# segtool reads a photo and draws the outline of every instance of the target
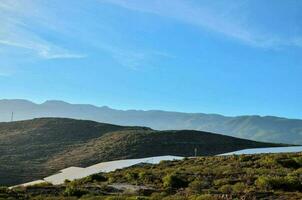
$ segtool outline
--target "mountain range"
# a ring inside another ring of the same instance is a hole
[[[302,120],[296,119],[290,119],[272,116],[245,116],[229,117],[216,114],[192,113],[171,112],[158,110],[151,110],[147,111],[137,110],[117,110],[105,106],[99,107],[91,105],[77,104],[71,104],[66,102],[54,100],[45,102],[41,104],[37,104],[26,100],[0,100],[0,122],[11,121],[11,113],[14,112],[14,120],[24,120],[43,117],[62,117],[78,119],[82,119],[127,126],[144,126],[159,130],[196,130],[212,132],[231,136],[254,140],[268,142],[286,143],[291,144],[302,144]]]
[[[146,127],[128,126],[121,126],[90,121],[61,118],[41,118],[31,120],[12,122],[0,122],[0,185],[14,185],[42,178],[55,173],[62,169],[72,166],[85,167],[101,162],[121,159],[149,157],[167,155],[183,156],[187,157],[195,155],[195,149],[197,150],[196,155],[214,155],[249,148],[283,146],[282,144],[277,144],[258,142],[231,137],[207,132],[186,130],[158,131]]]

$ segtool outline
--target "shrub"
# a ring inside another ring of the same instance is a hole
[[[84,178],[83,182],[85,183],[97,181],[98,182],[104,182],[108,180],[106,177],[101,174],[94,174],[89,176],[85,178]]]
[[[187,197],[182,196],[178,195],[171,195],[173,196],[168,196],[162,199],[165,200],[187,200]]]
[[[239,161],[242,162],[246,162],[252,160],[253,160],[253,156],[251,155],[246,155],[244,154],[239,156]]]
[[[272,186],[269,178],[267,177],[261,176],[255,181],[255,185],[262,190],[266,190],[265,191],[273,189],[272,188]]]
[[[244,191],[246,188],[245,184],[241,182],[236,183],[235,186],[234,184],[232,188],[234,192],[240,193],[244,192]]]
[[[151,183],[155,180],[155,176],[151,173],[145,172],[140,172],[138,175],[140,180],[145,183]]]
[[[269,190],[274,189],[286,191],[293,191],[297,190],[301,191],[302,189],[302,184],[298,178],[299,177],[292,176],[288,176],[286,177],[260,177],[257,179],[255,183],[258,188],[265,190]]]
[[[107,200],[105,199],[109,197],[107,196],[99,196],[89,195],[85,195],[81,197],[81,200]]]
[[[302,167],[294,171],[289,174],[291,176],[295,176],[300,179],[300,182],[302,182]]]
[[[162,192],[160,193],[155,192],[154,194],[153,192],[150,199],[153,200],[162,200],[166,195],[167,197],[167,193]]]
[[[196,180],[192,182],[189,185],[189,189],[194,193],[199,194],[201,193],[203,189],[209,188],[209,182],[207,181]]]
[[[104,200],[126,200],[126,197],[118,196],[114,196],[110,197],[108,197]]]
[[[125,177],[126,177],[127,180],[131,182],[132,181],[136,181],[139,177],[138,173],[134,172],[128,172]]]
[[[233,190],[232,186],[228,184],[226,185],[224,185],[219,188],[219,190],[220,192],[228,194],[232,192]]]
[[[175,189],[187,187],[188,185],[187,181],[182,179],[180,176],[181,175],[175,174],[170,174],[166,175],[163,179],[163,186],[166,188],[171,188]]]
[[[215,186],[220,186],[228,184],[230,180],[226,178],[221,179],[214,180],[214,182],[213,182]]]
[[[209,194],[206,194],[199,196],[195,199],[198,200],[214,200],[218,199],[214,196]]]
[[[260,162],[261,165],[269,167],[274,166],[277,164],[276,160],[273,158],[269,156],[266,156],[262,158]]]
[[[64,196],[73,196],[80,197],[88,193],[87,191],[79,188],[73,187],[68,186],[68,188],[67,186],[64,192]]]
[[[108,179],[108,183],[112,183],[116,182],[116,178],[114,177],[109,177]]]
[[[296,160],[289,158],[285,158],[287,159],[283,159],[277,160],[278,163],[284,167],[288,168],[292,168],[297,169],[300,167],[300,164],[296,162]],[[297,161],[299,161],[298,158]]]
[[[302,167],[302,156],[294,158],[295,162],[301,167]]]
[[[300,179],[302,177],[293,176],[287,176],[285,179],[285,185],[283,185],[283,189],[287,191],[302,191],[302,183]],[[299,175],[301,176],[301,174]]]

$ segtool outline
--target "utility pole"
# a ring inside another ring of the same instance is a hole
[[[13,122],[14,118],[14,112],[12,112],[11,115],[11,122]]]
[[[196,149],[195,147],[194,152],[195,157],[197,157],[197,147]]]

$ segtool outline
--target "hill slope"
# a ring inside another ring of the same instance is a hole
[[[24,100],[0,100],[0,121],[6,121],[10,120],[11,112],[15,112],[15,120],[23,120],[41,117],[65,117],[70,118],[92,120],[96,121],[122,125],[129,125],[146,126],[158,130],[180,130],[184,129],[195,130],[199,130],[218,133],[238,137],[260,141],[283,143],[289,143],[302,144],[302,120],[289,119],[269,116],[264,117],[254,116],[224,117],[226,116],[212,114],[168,112],[164,111],[146,111],[128,110],[126,111],[116,110],[106,107],[99,107],[88,105],[71,104],[60,101],[48,101],[41,104],[37,104]]]
[[[198,155],[212,155],[246,148],[276,146],[276,144],[263,143],[240,139],[211,133],[196,131],[156,131],[149,128],[141,127],[126,127],[89,121],[57,118],[42,118],[33,120],[5,123],[0,123],[0,184],[14,184],[29,181],[43,177],[56,172],[63,168],[71,166],[86,166],[100,162],[125,158],[135,158],[151,156],[168,155],[193,156],[194,147],[198,149]]]

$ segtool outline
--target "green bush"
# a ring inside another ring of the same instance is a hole
[[[111,196],[113,197],[108,197],[104,200],[127,200],[127,198],[126,197],[118,196]]]
[[[282,165],[283,167],[290,168],[298,169],[300,166],[300,164],[295,161],[297,160],[290,158],[285,158],[287,159],[283,159],[277,160],[278,164]],[[298,158],[297,161],[299,161]]]
[[[150,199],[153,200],[161,200],[168,195],[166,194],[168,193],[162,192],[160,193],[156,192],[152,194]]]
[[[266,166],[268,167],[275,166],[277,163],[276,159],[270,156],[266,156],[262,158],[261,157],[260,163],[262,166]]]
[[[143,182],[144,183],[152,183],[155,179],[156,177],[151,173],[145,172],[141,172],[137,175],[139,176],[139,180]]]
[[[73,196],[80,197],[86,194],[87,194],[89,193],[85,190],[79,188],[73,187],[68,186],[68,188],[67,186],[64,192],[64,196]]]
[[[132,181],[136,181],[139,177],[138,173],[134,172],[128,172],[125,176],[127,180],[131,182]]]
[[[302,156],[294,158],[295,162],[301,167],[302,167]]]
[[[194,200],[216,200],[218,199],[214,196],[209,194],[205,194],[200,196],[199,196]]]
[[[173,196],[168,196],[163,198],[163,200],[187,200],[187,197],[178,195],[171,195]]]
[[[216,186],[220,186],[224,185],[229,184],[229,182],[230,180],[226,178],[222,178],[224,179],[220,179],[214,180],[213,184]]]
[[[185,180],[177,174],[170,174],[166,175],[163,179],[163,186],[166,188],[171,188],[175,189],[187,187],[188,185],[187,181]]]
[[[234,192],[241,193],[245,191],[246,187],[246,185],[244,183],[240,182],[236,183],[235,186],[234,184],[232,188]]]
[[[276,189],[274,190],[293,191],[301,191],[302,189],[302,184],[298,177],[292,176],[288,176],[286,177],[259,177],[256,181],[255,183],[257,187],[263,190],[269,190]]]
[[[101,174],[94,174],[89,176],[85,178],[84,178],[83,182],[85,183],[92,182],[96,182],[94,181],[99,182],[104,182],[108,180],[107,177],[106,177]]]
[[[191,182],[189,185],[189,187],[190,191],[196,194],[200,194],[201,193],[203,189],[205,189],[209,187],[209,185],[208,181],[194,180],[196,181]]]
[[[85,195],[83,196],[79,199],[84,200],[107,200],[105,199],[109,197],[105,196],[101,196],[89,195]]]
[[[219,188],[219,191],[223,193],[228,194],[232,192],[233,190],[233,189],[231,185],[227,184],[228,185],[224,185]]]
[[[252,160],[253,160],[253,156],[251,155],[246,155],[244,154],[239,156],[239,161],[242,162],[246,162]]]
[[[264,191],[270,190],[272,189],[272,185],[269,177],[266,177],[262,176],[260,177],[255,181],[255,185],[262,190],[266,190]]]

